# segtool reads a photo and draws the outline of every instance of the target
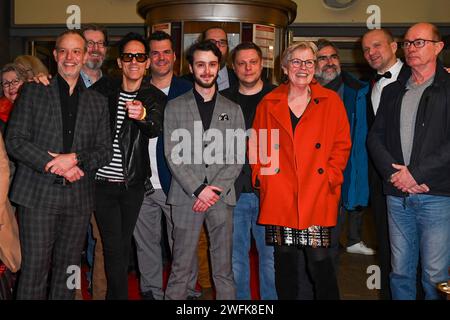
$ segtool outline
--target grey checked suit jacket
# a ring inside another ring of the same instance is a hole
[[[203,127],[193,91],[191,90],[186,93],[168,102],[165,109],[164,124],[164,152],[172,174],[172,181],[168,196],[168,203],[174,205],[183,205],[193,203],[194,199],[193,193],[204,181],[206,175],[209,185],[217,186],[222,189],[221,200],[229,205],[236,205],[234,183],[242,168],[242,163],[245,159],[245,137],[240,144],[224,140],[221,150],[223,163],[206,163],[202,156],[204,148],[213,141],[202,140]],[[225,129],[241,129],[242,134],[245,130],[245,124],[241,109],[238,105],[217,93],[216,103],[209,130],[214,129],[221,131],[225,139]],[[186,135],[186,139],[180,143],[181,139],[172,139],[172,134]],[[180,156],[191,160],[190,163],[178,163]],[[179,153],[181,144],[191,146],[190,150],[184,150]],[[233,159],[233,164],[226,164],[225,158]],[[194,126],[201,129],[200,135],[194,132]],[[197,161],[194,164],[194,157]]]
[[[24,85],[15,106],[9,121],[6,140],[8,154],[18,162],[18,166],[11,190],[11,200],[16,203],[25,207],[33,208],[51,205],[58,205],[62,201],[60,192],[56,192],[54,183],[57,176],[44,171],[45,166],[52,158],[47,152],[63,153],[63,143],[62,118],[58,82],[55,76],[48,87],[33,83]],[[71,198],[75,205],[82,210],[92,211],[94,207],[94,175],[96,169],[109,163],[112,156],[112,147],[109,123],[109,112],[106,98],[94,91],[86,89],[83,84],[79,81],[80,89],[79,101],[73,143],[71,152],[76,152],[83,160],[82,169],[86,175],[79,180],[69,186]]]

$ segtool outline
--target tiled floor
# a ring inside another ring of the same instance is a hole
[[[368,256],[357,254],[350,254],[346,252],[344,246],[340,251],[340,264],[338,276],[339,288],[340,286],[341,299],[346,300],[378,300],[378,290],[368,288],[367,283],[368,278],[373,274],[373,269],[369,266],[377,265],[377,256]],[[362,239],[369,247],[374,248],[376,247],[374,228],[374,222],[372,214],[369,209],[364,213],[363,220],[363,224]],[[345,221],[342,232],[341,239],[341,244],[345,246],[346,242],[347,221]],[[369,287],[373,282],[369,278]]]

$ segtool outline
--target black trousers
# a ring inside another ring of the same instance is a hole
[[[387,211],[385,194],[383,194],[382,179],[370,161],[369,164],[369,175],[370,197],[370,202],[375,222],[377,242],[377,254],[379,262],[381,277],[380,286],[381,284],[380,293],[380,298],[384,300],[391,300],[389,275],[391,271],[391,253],[389,237]]]
[[[100,181],[96,183],[96,204],[95,215],[103,243],[105,268],[107,280],[107,292],[106,299],[119,299],[124,300],[128,299],[128,269],[132,236],[143,200],[144,194],[144,185],[129,186],[127,189],[123,183],[113,183]]]
[[[279,300],[308,300],[312,299],[323,300],[339,300],[339,291],[336,274],[330,252],[328,248],[300,248],[293,246],[275,246],[274,256],[275,260],[275,279],[277,292]]]

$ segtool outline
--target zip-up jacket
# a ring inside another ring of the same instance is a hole
[[[419,103],[414,131],[414,136],[410,162],[408,168],[414,178],[419,185],[425,183],[431,190],[426,194],[435,195],[450,196],[450,76],[443,68],[442,64],[438,61],[433,83],[425,89]],[[392,167],[392,163],[404,164],[401,146],[400,131],[400,114],[402,101],[406,90],[406,84],[411,75],[411,70],[408,66],[404,65],[397,80],[384,88],[381,97],[379,110],[369,134],[368,141],[369,150],[377,169],[383,178],[384,194],[396,196],[408,196],[389,182],[390,176],[397,170]]]

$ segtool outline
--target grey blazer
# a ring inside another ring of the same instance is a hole
[[[207,176],[208,185],[216,186],[222,189],[221,200],[229,205],[236,205],[234,182],[240,173],[245,157],[245,123],[241,109],[238,105],[217,93],[216,103],[209,130],[204,133],[201,119],[193,92],[191,89],[186,93],[168,102],[165,109],[164,124],[164,152],[170,169],[172,173],[172,181],[168,196],[168,203],[174,205],[185,205],[194,202],[194,192],[204,181]],[[241,134],[239,139],[225,139],[227,130],[229,134],[234,130],[239,129]],[[223,138],[218,141],[211,139],[210,134],[221,134]],[[213,156],[203,157],[203,154]]]
[[[55,192],[55,180],[57,176],[44,171],[45,166],[52,158],[47,152],[63,153],[62,117],[58,85],[58,81],[55,76],[48,87],[33,83],[24,85],[9,121],[6,140],[6,144],[9,155],[17,161],[18,165],[11,191],[11,200],[20,205],[30,208],[59,204],[62,200],[60,192]],[[75,152],[83,159],[82,169],[86,175],[69,186],[73,204],[82,210],[93,210],[94,206],[94,177],[96,169],[108,163],[112,157],[112,148],[109,121],[109,112],[106,98],[93,90],[88,90],[81,85],[73,143],[71,152]]]

